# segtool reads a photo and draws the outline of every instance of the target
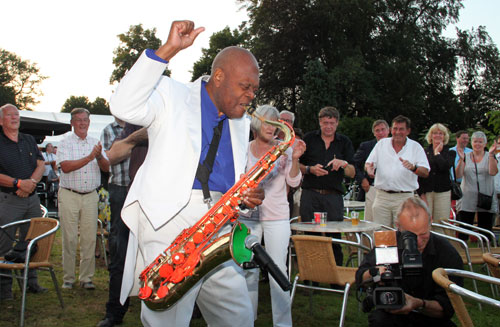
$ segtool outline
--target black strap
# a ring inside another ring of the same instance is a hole
[[[457,182],[456,177],[455,162],[455,158],[453,158],[453,172],[452,176],[453,174],[453,179],[452,179],[456,184]],[[465,157],[465,154],[464,155]]]
[[[210,195],[210,191],[208,185],[209,177],[213,169],[215,158],[220,141],[222,132],[223,124],[224,120],[221,120],[215,128],[214,127],[212,142],[211,140],[210,146],[203,164],[199,163],[196,174],[196,178],[200,181],[202,188],[204,199],[205,202],[209,204],[212,200]]]

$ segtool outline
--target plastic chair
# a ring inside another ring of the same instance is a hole
[[[27,255],[25,263],[0,263],[0,269],[12,270],[15,274],[11,275],[0,273],[1,276],[13,277],[17,279],[20,285],[22,293],[22,300],[20,318],[20,326],[23,327],[25,322],[24,318],[26,299],[26,294],[28,279],[28,269],[25,268],[49,271],[62,308],[64,309],[64,305],[62,297],[54,271],[53,266],[49,261],[52,246],[55,238],[55,234],[59,227],[59,221],[52,218],[33,218],[19,221],[4,225],[2,228],[15,228],[22,224],[30,224],[25,240],[31,240],[28,245],[27,252],[28,254],[32,246],[36,243],[38,247],[37,251],[31,258]],[[0,258],[1,261],[5,258]]]
[[[500,301],[493,299],[487,297],[471,291],[457,285],[452,281],[449,280],[448,276],[456,276],[468,278],[485,282],[491,285],[500,285],[500,279],[472,272],[462,270],[437,268],[433,271],[432,276],[434,280],[437,284],[445,289],[454,309],[461,326],[470,327],[474,326],[474,325],[470,317],[462,297],[465,297],[481,303],[491,305],[500,309]]]
[[[370,249],[360,244],[344,240],[320,236],[302,235],[294,235],[291,237],[294,244],[297,260],[299,273],[295,276],[291,295],[292,303],[294,298],[297,287],[334,292],[343,294],[343,299],[340,317],[339,326],[344,326],[345,314],[350,286],[355,282],[355,273],[358,268],[344,267],[340,267],[336,265],[335,259],[332,247],[332,243],[349,245],[359,247],[365,251]],[[307,285],[297,282],[307,280],[313,282],[339,285],[344,287],[344,290]],[[310,309],[312,313],[312,294],[310,294]]]

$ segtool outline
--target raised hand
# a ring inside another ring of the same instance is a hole
[[[192,45],[194,41],[199,34],[204,31],[204,27],[194,28],[194,21],[185,20],[183,21],[175,21],[172,23],[168,38],[165,44],[156,51],[156,55],[168,61],[180,51]]]
[[[436,147],[434,150],[434,155],[436,155],[440,154],[441,150],[442,152],[443,147],[443,143],[441,141]]]
[[[306,145],[304,141],[297,138],[293,147],[292,159],[299,159],[305,151],[306,149]]]

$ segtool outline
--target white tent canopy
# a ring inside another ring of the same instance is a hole
[[[55,121],[69,124],[71,116],[69,113],[51,112],[41,112],[21,110],[20,115],[24,117],[28,117],[52,121]],[[114,117],[111,115],[90,115],[90,126],[88,131],[88,135],[93,137],[99,139],[102,131],[105,127],[105,126],[114,121]],[[45,146],[47,143],[51,143],[55,146],[65,137],[66,133],[62,135],[52,136],[47,136],[41,146]]]

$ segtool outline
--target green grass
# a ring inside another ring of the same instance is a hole
[[[76,287],[72,290],[62,290],[65,306],[65,310],[61,309],[58,299],[48,272],[39,272],[39,283],[50,290],[47,294],[28,294],[25,317],[27,326],[44,327],[83,326],[95,326],[105,313],[105,304],[108,298],[108,273],[104,265],[103,259],[98,259],[94,281],[98,289],[89,291]],[[328,292],[315,292],[313,296],[313,309],[311,314],[309,308],[309,290],[298,289],[293,304],[293,321],[295,326],[337,326],[340,314],[341,300],[341,295]],[[15,297],[14,301],[0,303],[0,326],[19,326],[20,300],[21,294],[16,282],[13,287]],[[498,326],[498,310],[483,304],[483,311],[479,312],[477,304],[467,303],[470,315],[476,326]],[[260,283],[259,314],[255,326],[272,326],[272,319],[271,306],[268,283]],[[367,314],[360,311],[353,288],[350,292],[345,326],[367,326]],[[140,301],[133,297],[129,310],[124,319],[123,327],[136,326],[141,326],[140,317]],[[58,232],[52,253],[52,261],[55,265],[55,269],[59,284],[62,284],[61,250],[61,239]],[[489,286],[479,282],[480,293],[487,296],[491,297],[491,292]],[[207,326],[202,318],[191,321],[191,326],[196,327]],[[472,289],[471,281],[466,281],[466,288]],[[480,267],[475,267],[475,271],[479,271]]]

